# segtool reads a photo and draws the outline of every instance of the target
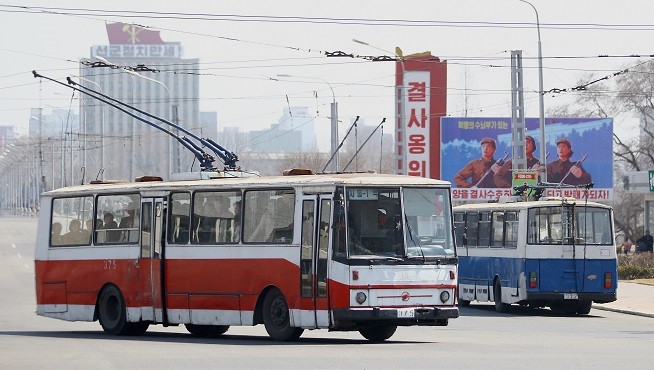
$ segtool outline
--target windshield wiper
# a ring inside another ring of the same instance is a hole
[[[408,234],[409,232],[409,237],[415,248],[417,246],[420,251],[423,261],[424,262],[426,262],[426,256],[425,258],[424,252],[421,245],[419,241],[414,240],[414,237],[412,228],[409,223],[408,218],[408,217],[405,213],[405,221]],[[408,249],[407,252],[407,257],[411,258],[412,257],[408,255]]]

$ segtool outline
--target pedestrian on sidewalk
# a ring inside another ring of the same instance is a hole
[[[626,255],[628,255],[630,252],[633,245],[633,242],[630,237],[626,237],[622,244],[621,243],[622,252]]]
[[[654,241],[654,237],[650,234],[650,230],[646,230],[646,231],[645,235],[638,239],[636,243],[637,247],[636,251],[637,253],[642,252],[651,252],[653,251]]]

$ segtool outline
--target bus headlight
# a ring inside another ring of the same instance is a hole
[[[448,301],[450,297],[450,295],[449,291],[442,291],[440,294],[440,299],[442,303],[444,303]]]
[[[355,299],[357,303],[362,304],[366,301],[367,297],[365,293],[361,292],[358,292],[356,295]]]

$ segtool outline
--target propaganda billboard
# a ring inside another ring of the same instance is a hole
[[[511,118],[464,118],[444,117],[441,120],[441,167],[442,179],[452,182],[453,200],[475,200],[484,201],[495,200],[501,196],[513,195],[512,185],[515,181],[511,163]],[[560,188],[548,189],[545,195],[554,196],[565,196],[603,201],[613,199],[613,154],[612,150],[613,118],[545,118],[545,146],[547,169],[547,183],[561,184]],[[539,118],[527,118],[525,122],[527,133],[525,144],[527,151],[527,171],[537,171],[543,162],[539,159],[541,141],[540,141]],[[595,184],[591,189],[586,190],[582,186],[589,183]],[[570,189],[570,185],[579,187]]]

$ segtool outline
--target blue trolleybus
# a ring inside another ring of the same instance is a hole
[[[597,203],[569,198],[555,197],[531,201],[501,200],[497,203],[471,204],[454,207],[454,219],[459,261],[459,278],[458,301],[460,306],[468,306],[471,301],[494,302],[497,311],[505,313],[511,303],[535,308],[548,306],[554,312],[571,315],[590,313],[591,303],[608,303],[616,300],[617,275],[617,259],[613,239],[613,216],[611,207]]]

